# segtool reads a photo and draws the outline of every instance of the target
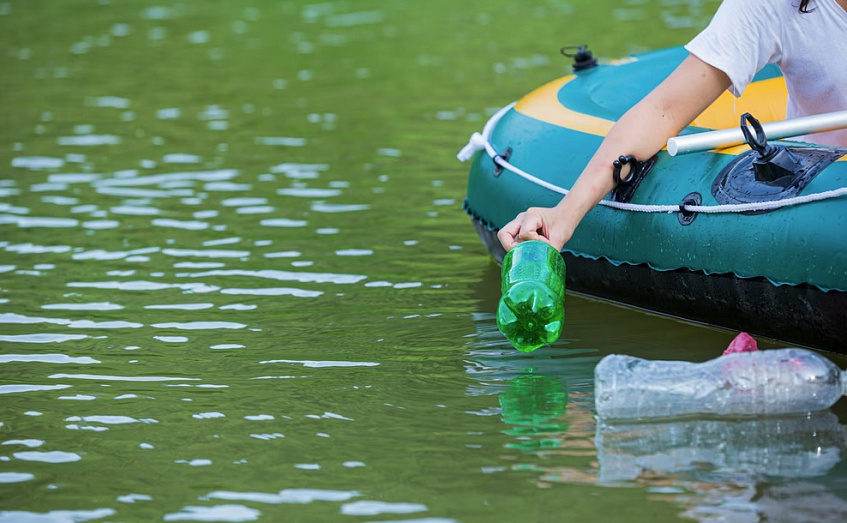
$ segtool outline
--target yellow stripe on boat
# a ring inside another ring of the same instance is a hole
[[[787,98],[787,89],[783,77],[776,77],[768,79],[750,83],[738,99],[728,91],[724,91],[718,99],[714,102],[693,121],[691,125],[708,129],[726,129],[740,126],[740,116],[748,112],[756,117],[762,123],[781,120],[786,118]]]
[[[755,115],[762,123],[786,119],[787,90],[782,76],[750,83],[740,98],[734,97],[729,91],[725,91],[721,96],[692,122],[692,126],[708,129],[724,129],[740,126],[740,115],[748,112]],[[615,122],[610,120],[572,110],[562,105],[558,96],[562,88],[577,76],[569,75],[548,83],[518,100],[514,108],[518,112],[535,119],[561,127],[597,136],[606,136]],[[742,145],[743,149],[733,148],[722,152],[735,155],[747,149]]]
[[[558,99],[558,94],[562,87],[575,78],[575,75],[569,75],[553,81],[541,87],[520,99],[513,109],[523,114],[544,122],[585,133],[600,136],[605,136],[616,122],[569,109],[561,104]]]

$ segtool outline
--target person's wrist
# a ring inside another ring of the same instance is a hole
[[[559,229],[556,243],[555,247],[561,251],[565,244],[570,240],[572,236],[574,231],[574,227],[569,224],[563,224]]]
[[[570,240],[576,225],[566,213],[559,214],[557,211],[557,215],[552,224],[551,230],[549,232],[550,236],[549,239],[551,244],[559,250]]]

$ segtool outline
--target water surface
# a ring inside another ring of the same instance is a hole
[[[525,355],[512,349],[493,324],[500,275],[461,209],[466,169],[453,155],[496,109],[570,69],[558,47],[586,43],[603,59],[686,42],[708,21],[716,2],[467,1],[245,2],[71,0],[60,2],[0,1],[0,492],[0,521],[379,521],[458,522],[595,520],[612,521],[841,521],[846,516],[843,407],[808,418],[737,423],[697,422],[632,427],[598,426],[593,417],[593,367],[604,354],[621,351],[645,357],[702,360],[717,356],[733,334],[569,294],[565,335],[556,345]]]

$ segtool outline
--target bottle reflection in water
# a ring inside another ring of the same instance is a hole
[[[566,412],[567,407],[568,395],[565,387],[558,378],[550,376],[528,374],[515,378],[509,382],[509,389],[500,394],[498,398],[502,409],[502,419],[505,423],[529,427],[540,430],[562,430],[562,425],[556,420]]]
[[[821,412],[810,416],[772,417],[742,420],[689,420],[670,422],[631,424],[614,424],[601,421],[597,424],[595,441],[599,465],[599,482],[606,483],[635,480],[640,477],[653,477],[666,478],[668,474],[684,474],[687,481],[692,471],[700,475],[735,475],[756,476],[763,475],[790,479],[822,476],[840,462],[845,448],[845,432],[836,415],[831,412]]]
[[[562,332],[564,321],[565,264],[559,252],[549,244],[539,241],[527,241],[517,245],[504,256],[502,267],[502,295],[497,312],[497,325],[500,330],[516,348],[524,352],[528,352],[556,341]]]
[[[561,419],[567,408],[568,396],[565,385],[556,377],[529,374],[517,377],[509,383],[509,389],[500,394],[498,398],[502,409],[502,421],[512,426],[503,432],[516,437],[516,441],[507,443],[505,447],[531,453],[560,446],[560,439],[555,435],[567,431],[567,423]]]

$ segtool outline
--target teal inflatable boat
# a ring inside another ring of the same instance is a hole
[[[622,158],[638,167],[636,172],[586,216],[562,252],[567,264],[567,289],[662,313],[802,345],[847,352],[847,150],[768,137],[766,129],[784,120],[787,94],[779,69],[769,66],[762,70],[738,100],[726,93],[680,134],[692,135],[718,129],[740,130],[746,144],[673,156],[665,149],[651,159]],[[504,253],[496,237],[497,230],[529,206],[553,206],[566,194],[614,122],[672,71],[686,57],[686,50],[673,47],[598,66],[586,50],[579,51],[573,73],[545,85],[497,112],[460,153],[458,158],[472,161],[464,207],[471,217],[483,242],[499,263]]]

